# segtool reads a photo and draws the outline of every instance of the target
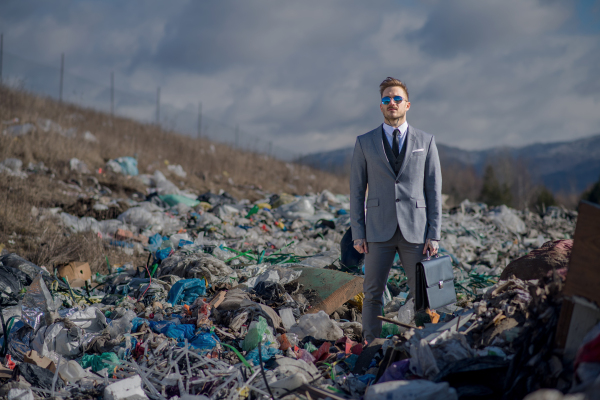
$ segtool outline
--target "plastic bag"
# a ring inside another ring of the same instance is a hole
[[[117,338],[119,334],[123,334],[130,333],[133,326],[132,320],[138,316],[132,311],[128,309],[125,314],[121,318],[111,321],[107,329],[107,330],[111,337],[111,339]]]
[[[414,298],[410,298],[398,311],[398,318],[399,322],[406,324],[411,324],[414,322],[415,314],[415,309]]]
[[[400,380],[404,380],[406,375],[409,371],[410,363],[410,359],[407,359],[392,363],[385,371],[378,383],[382,383],[390,381]]]
[[[176,282],[169,291],[168,302],[174,305],[187,304],[187,305],[191,304],[200,296],[206,295],[206,282],[202,279],[192,278],[194,279],[186,279]]]
[[[431,379],[435,377],[440,371],[432,351],[428,343],[425,339],[421,339],[420,342],[412,344],[410,351],[411,358],[410,365],[410,369],[414,374]]]
[[[300,340],[307,336],[312,336],[319,340],[336,340],[343,336],[343,332],[329,317],[325,312],[321,310],[317,313],[313,314],[306,314],[301,317],[296,324],[289,329],[289,332],[297,334]]]
[[[268,361],[276,355],[282,354],[282,351],[273,347],[261,345],[261,349],[262,361],[264,362]],[[252,364],[256,366],[259,365],[259,350],[257,345],[256,348],[248,353],[245,357],[248,362],[252,362]]]
[[[153,253],[157,252],[160,249],[163,242],[163,236],[157,233],[149,238],[147,247],[149,251]]]
[[[189,324],[184,324],[176,325],[170,322],[164,321],[157,322],[153,321],[149,321],[149,325],[152,330],[157,333],[161,333],[168,337],[172,338],[182,343],[185,339],[191,340],[195,335],[196,326]]]
[[[124,175],[137,176],[139,173],[137,165],[137,160],[132,157],[120,157],[116,159],[111,160],[107,163],[107,167],[112,170],[116,173],[121,173]]]
[[[257,347],[259,343],[263,340],[263,336],[264,336],[268,329],[268,325],[265,318],[261,316],[258,321],[255,325],[250,327],[243,341],[242,346],[243,351],[250,351]]]
[[[197,349],[206,350],[210,350],[214,348],[220,341],[214,333],[210,332],[205,332],[197,335],[189,342],[191,346]]]
[[[51,325],[58,316],[58,308],[53,299],[43,279],[42,274],[38,274],[29,287],[23,299],[22,312],[22,320],[36,331],[43,325]]]
[[[282,309],[279,309],[279,314],[282,320],[282,323],[285,329],[288,330],[296,323],[296,321],[291,308],[286,308]]]
[[[394,335],[398,335],[402,333],[401,328],[400,326],[390,323],[383,323],[382,328],[382,330],[380,336],[382,338],[386,338],[389,336]]]
[[[105,361],[109,361],[116,364],[122,364],[118,357],[114,352],[105,352],[100,355],[96,354],[85,354],[79,362],[81,366],[85,369],[91,367],[94,372],[97,372],[107,367],[110,370],[114,369],[113,365],[103,362]]]

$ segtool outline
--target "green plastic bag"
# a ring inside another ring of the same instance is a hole
[[[246,218],[248,218],[253,215],[257,214],[259,210],[259,207],[256,205],[254,205],[249,211],[247,215],[246,214]]]
[[[171,194],[162,195],[158,196],[158,197],[170,206],[174,206],[181,203],[190,207],[194,207],[201,203],[196,200],[183,195]]]
[[[94,372],[97,372],[105,368],[111,370],[115,367],[110,364],[104,362],[105,360],[116,364],[121,364],[121,362],[116,354],[111,352],[105,352],[100,355],[94,354],[85,354],[78,363],[85,369],[86,368],[91,367]]]
[[[263,338],[268,329],[268,325],[266,321],[263,317],[259,317],[259,320],[257,324],[249,330],[242,344],[242,349],[245,351],[250,351],[257,347],[259,343]]]
[[[380,336],[381,338],[385,338],[391,335],[396,335],[400,334],[400,330],[398,325],[393,324],[389,323],[383,323],[382,328],[382,330]]]
[[[319,349],[313,344],[311,342],[307,342],[304,347],[305,350],[311,353]]]

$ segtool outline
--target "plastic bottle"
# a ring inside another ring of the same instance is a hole
[[[75,360],[71,360],[66,363],[60,365],[59,369],[59,373],[62,379],[70,383],[75,383],[87,375],[85,371]]]

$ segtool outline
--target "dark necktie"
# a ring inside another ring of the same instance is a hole
[[[397,158],[399,155],[399,137],[400,131],[397,129],[396,128],[393,132],[394,137],[393,140],[392,151],[395,157]]]

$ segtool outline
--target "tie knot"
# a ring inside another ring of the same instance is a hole
[[[395,136],[399,136],[400,132],[398,129],[396,129],[393,131],[393,135]]]

